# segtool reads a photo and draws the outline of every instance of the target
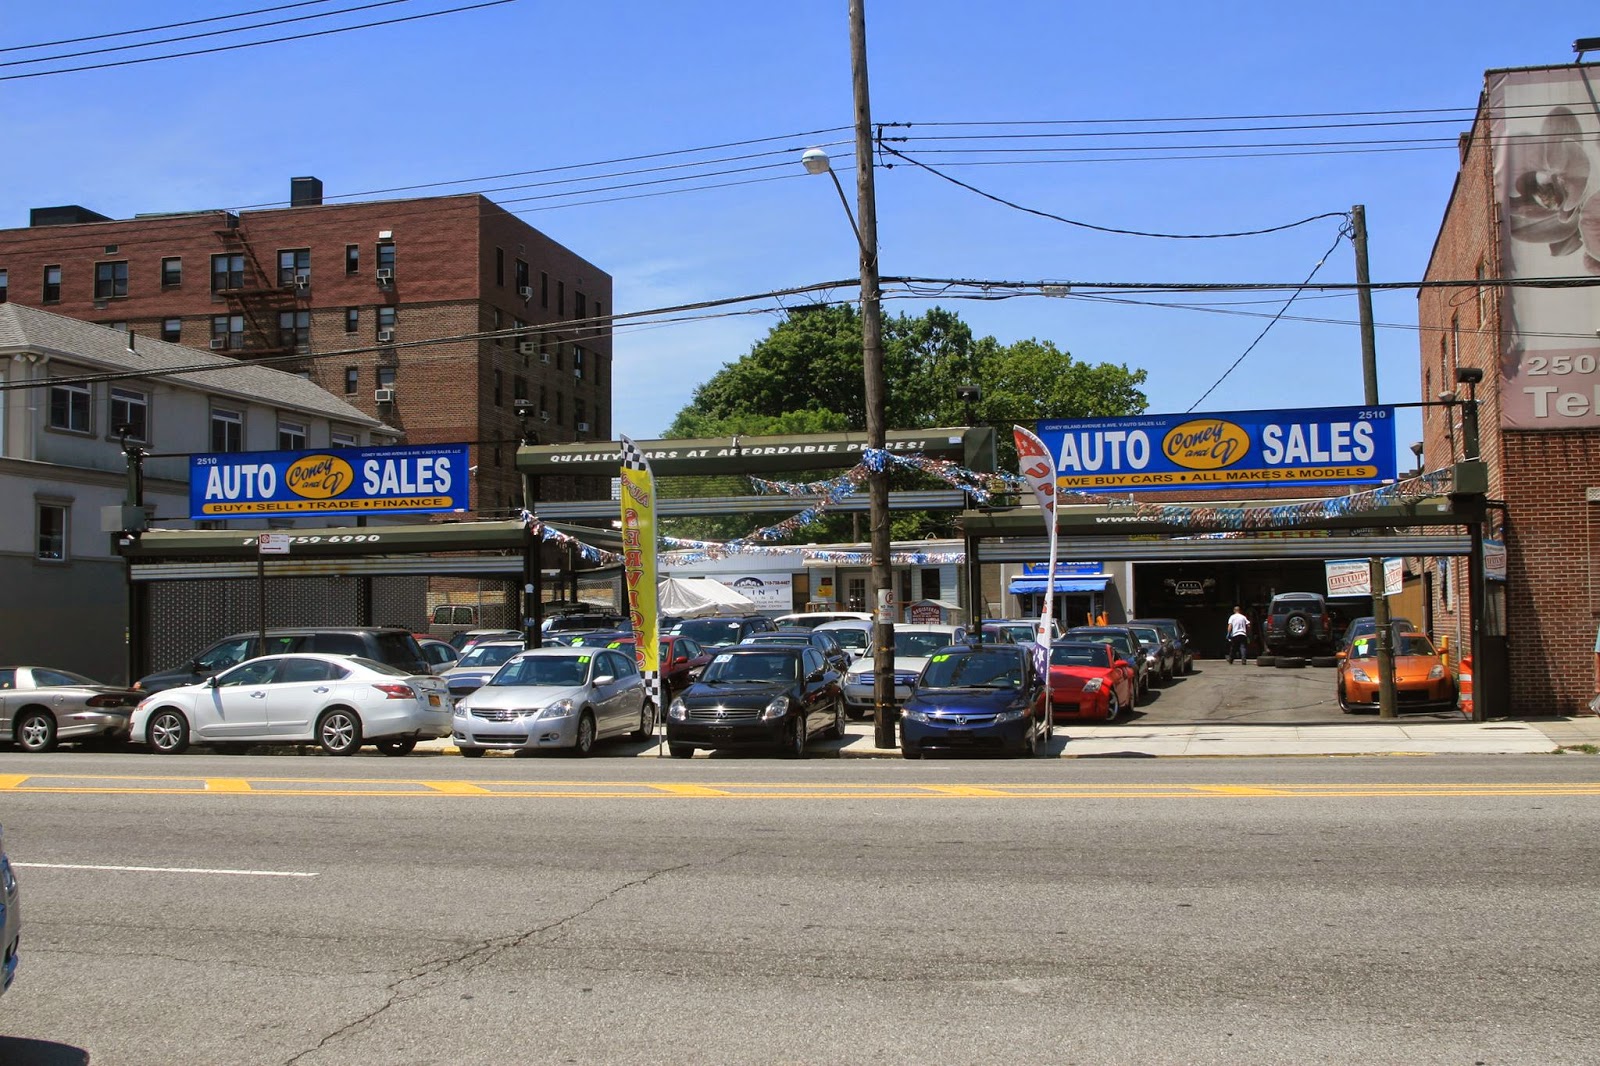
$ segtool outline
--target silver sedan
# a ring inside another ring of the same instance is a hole
[[[115,686],[108,686],[69,671],[35,666],[0,667],[0,737],[32,753],[55,750],[59,742],[99,739],[123,740],[127,738],[131,713],[142,697],[142,693]]]
[[[644,740],[653,734],[657,716],[630,648],[544,647],[523,652],[506,662],[489,681],[456,703],[452,739],[463,756],[476,758],[489,749],[530,751],[547,748],[567,749],[578,755],[587,755],[599,738],[627,733]]]

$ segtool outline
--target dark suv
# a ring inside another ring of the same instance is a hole
[[[772,619],[761,615],[723,616],[707,617],[685,620],[675,627],[674,632],[694,639],[703,647],[710,650],[738,644],[754,634],[773,632],[778,628]]]
[[[1266,652],[1271,655],[1303,655],[1328,656],[1333,654],[1336,641],[1332,619],[1322,595],[1315,593],[1283,593],[1273,597],[1269,606],[1263,635]]]
[[[262,649],[259,632],[239,633],[220,639],[180,666],[146,675],[133,685],[136,690],[153,693],[180,686],[195,684],[245,660],[267,654],[307,652],[360,656],[393,666],[410,674],[428,674],[430,669],[415,636],[405,629],[386,627],[307,627],[303,628],[273,628],[266,631],[266,649]]]

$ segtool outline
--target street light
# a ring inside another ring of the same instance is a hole
[[[864,12],[864,0],[849,0],[853,96],[855,108],[855,153],[857,180],[857,217],[850,215],[849,204],[825,151],[815,147],[804,152],[801,161],[809,174],[831,174],[858,239],[865,415],[868,448],[883,458],[886,444],[886,383],[881,350],[881,297],[879,286],[877,226]],[[891,568],[887,462],[882,461],[868,472],[871,579],[876,594],[874,618],[874,707],[875,747],[896,747],[896,718],[894,676],[894,604]]]
[[[1420,476],[1424,471],[1423,457],[1424,449],[1424,444],[1421,440],[1410,444],[1410,449],[1415,456],[1414,476]]]

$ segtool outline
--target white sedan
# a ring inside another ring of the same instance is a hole
[[[361,657],[307,653],[266,656],[246,661],[201,683],[162,691],[142,700],[132,715],[130,738],[161,754],[179,754],[192,743],[212,744],[257,743],[317,743],[331,755],[348,755],[370,742],[386,755],[404,755],[413,750],[418,740],[449,736],[453,704],[443,681],[433,675],[412,675],[383,663]]]

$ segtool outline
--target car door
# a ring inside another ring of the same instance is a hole
[[[800,683],[807,721],[807,733],[813,734],[831,726],[833,718],[832,686],[830,682],[828,666],[822,655],[816,648],[808,646],[802,649],[799,666],[801,673]]]
[[[350,670],[326,660],[302,656],[289,656],[279,660],[278,670],[268,689],[267,703],[270,733],[274,738],[291,739],[311,739],[315,720],[321,710],[334,700],[336,683],[348,675]]]
[[[215,676],[212,684],[202,690],[191,724],[196,740],[267,739],[269,726],[268,699],[272,680],[280,660],[272,658],[250,660]]]
[[[13,696],[16,685],[16,668],[5,668],[0,670],[0,738],[9,738],[12,734],[12,725],[11,721],[14,705]]]
[[[630,732],[637,728],[644,696],[642,692],[643,680],[633,656],[609,649],[603,653],[603,660],[598,669],[612,676],[612,682],[605,687],[609,721],[608,734]]]

